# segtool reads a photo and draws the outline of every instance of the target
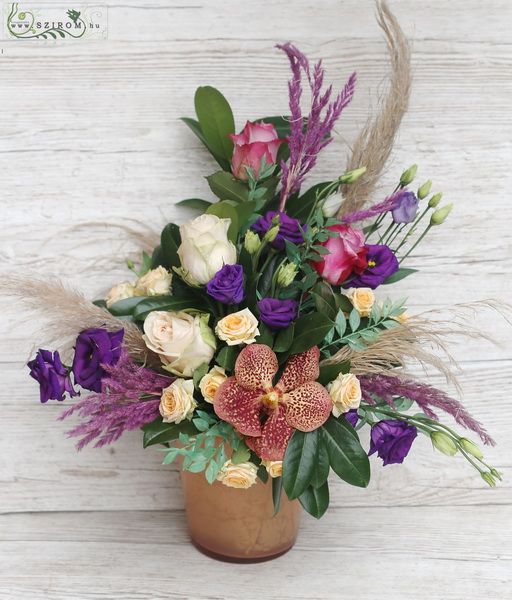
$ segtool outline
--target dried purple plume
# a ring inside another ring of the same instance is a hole
[[[486,445],[495,445],[495,442],[478,421],[473,418],[460,402],[450,397],[444,392],[425,383],[409,380],[403,380],[393,376],[382,375],[360,377],[363,398],[370,403],[374,403],[374,395],[386,401],[390,406],[394,407],[393,398],[403,396],[412,400],[419,406],[426,416],[438,420],[438,417],[433,408],[441,410],[451,415],[458,424],[476,433]]]
[[[286,201],[290,194],[298,191],[307,173],[315,166],[318,153],[331,142],[330,134],[343,109],[349,104],[353,97],[356,79],[356,74],[352,73],[343,89],[335,99],[331,101],[332,85],[323,91],[324,70],[320,60],[311,70],[309,62],[305,55],[289,42],[276,46],[287,54],[292,72],[292,79],[288,82],[289,104],[291,119],[290,125],[291,131],[288,141],[290,152],[289,163],[281,162],[282,174],[282,185],[279,210],[283,212]],[[300,102],[302,94],[302,73],[306,76],[311,92],[311,108],[306,122],[304,123]]]
[[[383,201],[372,206],[370,208],[358,211],[348,214],[342,216],[341,219],[344,223],[351,223],[364,220],[365,219],[377,216],[395,209],[399,205],[402,195],[409,193],[408,190],[399,190],[387,198]]]
[[[102,365],[107,374],[102,380],[102,391],[88,396],[62,413],[58,420],[62,420],[76,413],[83,419],[82,423],[67,433],[71,437],[82,437],[76,447],[80,450],[95,439],[97,440],[94,446],[98,448],[116,441],[126,431],[137,429],[154,420],[159,414],[160,397],[162,389],[170,384],[175,379],[137,365],[124,350],[116,365]]]

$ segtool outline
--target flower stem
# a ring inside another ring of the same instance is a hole
[[[410,249],[408,251],[399,261],[400,265],[413,251],[424,238],[433,226],[430,223],[425,230]]]

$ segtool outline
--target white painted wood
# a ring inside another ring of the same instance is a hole
[[[0,268],[56,273],[93,295],[100,295],[113,283],[127,276],[122,263],[138,246],[113,224],[158,230],[168,220],[184,220],[190,213],[172,206],[179,199],[210,194],[202,177],[216,168],[178,118],[193,113],[193,92],[200,83],[218,86],[231,100],[239,127],[250,117],[286,112],[287,63],[272,45],[291,38],[314,57],[324,57],[329,76],[340,85],[354,68],[359,76],[357,98],[339,123],[337,140],[327,149],[311,182],[343,170],[346,148],[364,122],[384,75],[386,56],[370,0],[339,0],[252,3],[233,0],[125,2],[109,2],[109,40],[71,44],[0,42],[0,62]],[[0,360],[0,600],[16,598],[61,600],[174,598],[251,598],[286,599],[356,597],[362,599],[387,598],[504,599],[512,595],[510,475],[497,490],[486,490],[462,460],[435,455],[426,440],[419,439],[405,465],[383,468],[373,459],[374,477],[367,491],[332,481],[332,510],[319,523],[306,518],[296,550],[273,563],[233,567],[202,557],[187,543],[177,472],[159,465],[159,453],[140,449],[140,434],[129,434],[113,448],[75,453],[64,435],[66,424],[55,421],[61,405],[38,406],[36,385],[28,378],[22,364],[38,339],[38,324],[8,313],[2,305]],[[507,0],[393,1],[392,6],[414,45],[414,94],[382,189],[384,195],[403,168],[417,161],[422,179],[430,178],[457,207],[450,224],[436,231],[410,263],[422,272],[390,289],[392,296],[409,295],[411,312],[487,297],[511,299],[511,246],[512,82],[511,5]],[[461,362],[466,405],[496,437],[499,447],[488,450],[489,459],[507,474],[512,465],[510,383],[512,371],[510,328],[493,313],[484,313],[476,323],[504,343],[495,349],[475,341],[455,344],[453,353]],[[89,220],[106,225],[84,226]]]

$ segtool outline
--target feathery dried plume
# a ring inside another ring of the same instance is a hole
[[[367,122],[353,146],[346,170],[351,170],[365,165],[367,170],[355,183],[343,185],[341,189],[345,200],[339,211],[338,217],[360,210],[368,200],[375,189],[381,174],[390,155],[402,119],[408,108],[412,79],[410,63],[410,49],[409,44],[398,22],[385,1],[378,0],[377,5],[377,22],[385,34],[391,65],[390,85],[386,97],[380,100],[380,112],[374,119]]]
[[[306,175],[315,165],[319,152],[332,141],[330,134],[343,109],[351,102],[354,93],[356,78],[356,74],[352,73],[342,91],[331,102],[332,86],[323,91],[324,70],[320,61],[311,69],[307,57],[289,42],[276,47],[285,52],[288,57],[292,73],[292,79],[288,82],[290,116],[290,134],[288,141],[290,156],[288,164],[281,161],[282,177],[282,184],[279,210],[283,212],[288,196],[299,190]],[[311,91],[311,108],[305,123],[300,104],[302,93],[301,80],[304,73]]]
[[[56,278],[23,277],[11,275],[0,278],[0,295],[4,295],[15,299],[30,312],[35,313],[48,323],[38,330],[44,338],[44,343],[49,345],[67,348],[72,346],[79,332],[90,327],[104,327],[110,331],[117,331],[121,328],[125,329],[124,346],[132,358],[141,362],[145,362],[152,358],[144,342],[141,332],[135,324],[116,318],[103,308],[97,306],[85,298],[83,294],[66,286],[63,282]]]
[[[390,406],[394,407],[393,399],[402,396],[414,401],[428,417],[438,420],[438,416],[433,409],[439,409],[451,415],[458,424],[476,433],[486,445],[495,445],[495,441],[478,421],[473,418],[460,402],[452,398],[442,391],[422,382],[403,380],[390,375],[361,376],[360,380],[363,398],[370,403],[374,403],[374,395],[386,401]]]
[[[123,352],[116,364],[103,366],[108,375],[102,382],[102,391],[88,396],[68,409],[59,416],[60,421],[76,413],[85,421],[67,433],[69,437],[82,436],[80,440],[75,447],[80,450],[92,441],[97,440],[94,446],[98,448],[116,441],[125,431],[138,429],[158,417],[160,400],[162,389],[168,386],[175,378],[159,374],[154,371],[138,365],[130,358],[127,352]]]

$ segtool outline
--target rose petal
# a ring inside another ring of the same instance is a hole
[[[314,346],[307,351],[291,356],[287,363],[280,379],[276,387],[286,392],[294,389],[309,381],[315,381],[319,375],[319,361],[320,353],[318,347]]]
[[[239,385],[234,377],[230,377],[220,385],[214,397],[213,403],[215,412],[219,418],[231,424],[238,431],[243,435],[258,436],[261,434],[261,429],[260,414],[261,404],[259,400],[261,396],[261,391],[257,390],[250,390]]]
[[[291,391],[283,397],[286,404],[286,419],[289,425],[295,428],[305,432],[311,431],[321,426],[328,418],[332,409],[332,401],[326,388],[317,382],[310,381]]]
[[[276,355],[269,346],[254,343],[244,348],[240,353],[235,364],[235,374],[237,382],[242,386],[254,390],[268,390],[272,385],[272,381],[278,369],[278,361]]]
[[[263,460],[282,460],[289,440],[293,432],[293,428],[287,423],[285,415],[285,406],[279,406],[269,417],[263,426],[260,437],[249,437],[245,439],[247,446],[251,449]]]

